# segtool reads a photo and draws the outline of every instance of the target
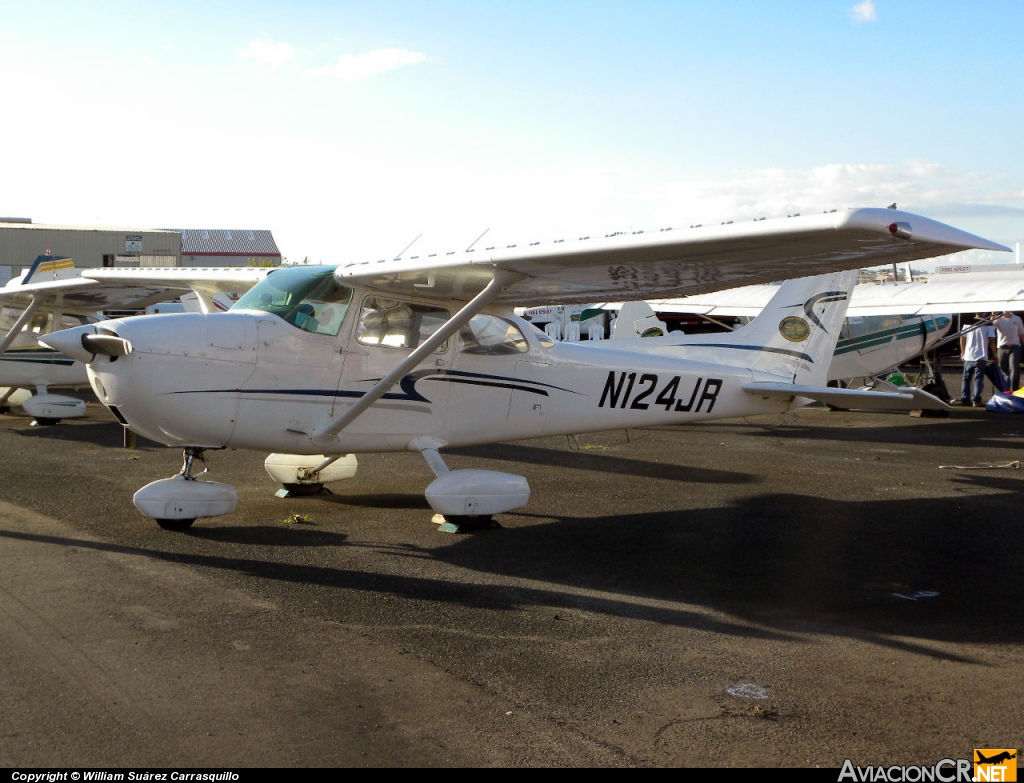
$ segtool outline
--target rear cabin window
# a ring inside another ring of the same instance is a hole
[[[525,337],[518,327],[510,321],[491,315],[481,314],[474,317],[459,330],[460,352],[468,354],[497,356],[528,352],[529,347]]]
[[[904,316],[896,315],[886,315],[882,316],[854,316],[847,319],[844,330],[848,336],[853,338],[862,337],[869,334],[880,333],[884,330],[894,330],[900,327]]]
[[[377,296],[365,298],[356,329],[357,340],[362,344],[412,350],[426,340],[450,318],[449,310],[432,306]],[[442,352],[447,349],[447,341],[436,350]]]

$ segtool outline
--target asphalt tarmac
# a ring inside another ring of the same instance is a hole
[[[4,474],[0,494],[0,767],[32,766],[729,767],[925,764],[971,756],[973,748],[1020,748],[1024,741],[1024,591],[1021,530],[1024,417],[960,408],[944,419],[807,409],[788,422],[774,417],[513,443],[454,451],[449,467],[479,467],[526,475],[533,493],[526,509],[499,517],[502,528],[455,535],[438,532],[422,493],[433,476],[418,454],[361,455],[359,473],[326,496],[280,499],[262,467],[262,453],[210,452],[211,477],[239,488],[239,511],[177,533],[162,530],[132,507],[133,491],[180,469],[181,453],[140,440],[133,451],[122,448],[122,429],[94,402],[85,419],[42,428],[16,412],[0,418]]]

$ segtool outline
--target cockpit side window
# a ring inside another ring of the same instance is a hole
[[[24,330],[34,332],[38,334],[46,334],[53,331],[54,314],[49,311],[37,311],[30,319]]]
[[[544,348],[550,348],[557,344],[555,340],[542,330],[535,324],[527,322],[527,326],[531,330],[533,335]]]
[[[232,306],[232,310],[256,310],[272,313],[298,328],[312,333],[334,336],[338,334],[352,299],[352,289],[340,284],[335,280],[332,267],[296,267],[276,270],[244,295]]]
[[[34,313],[23,327],[23,332],[31,332],[39,334],[45,334],[53,331],[54,315],[51,311],[40,309]],[[25,312],[17,308],[5,307],[0,310],[0,329],[3,333],[7,333]]]
[[[66,329],[88,324],[96,320],[87,316],[63,313],[58,317],[57,326],[58,329]]]
[[[478,314],[459,330],[460,352],[468,354],[497,356],[528,352],[529,346],[525,337],[521,331],[513,322],[492,315]]]

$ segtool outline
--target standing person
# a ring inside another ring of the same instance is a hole
[[[985,374],[990,380],[995,391],[1005,393],[1010,391],[1009,383],[999,366],[997,354],[997,329],[992,325],[999,313],[989,313],[984,326],[988,354],[985,369]]]
[[[963,375],[961,397],[961,405],[972,405],[976,407],[983,407],[982,395],[990,348],[994,348],[995,337],[994,330],[980,313],[974,316],[974,323],[962,330],[960,337],[961,358],[963,359]]]
[[[999,364],[1002,370],[1009,377],[1010,391],[1015,391],[1020,388],[1020,369],[1022,350],[1022,338],[1024,338],[1024,321],[1014,313],[1004,312],[992,323],[997,332],[997,352]]]

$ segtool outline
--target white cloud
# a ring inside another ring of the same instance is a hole
[[[260,41],[251,41],[246,47],[239,52],[239,57],[243,59],[252,59],[268,70],[275,70],[296,57],[294,47],[288,43],[272,44]]]
[[[835,163],[804,169],[758,169],[736,179],[675,182],[657,186],[646,196],[667,219],[672,211],[681,216],[688,215],[704,223],[726,220],[744,220],[798,213],[807,214],[837,208],[886,205],[895,202],[902,208],[928,210],[933,207],[954,203],[991,204],[1017,200],[1014,192],[1001,187],[1000,179],[956,170],[931,161],[911,160],[896,164],[857,164]]]
[[[385,48],[355,55],[346,54],[340,56],[335,64],[306,71],[304,75],[308,77],[329,77],[338,78],[348,82],[354,82],[367,77],[395,70],[427,60],[425,54],[397,48]]]
[[[850,12],[854,21],[859,22],[873,22],[877,20],[877,12],[873,0],[863,0],[851,8]]]

